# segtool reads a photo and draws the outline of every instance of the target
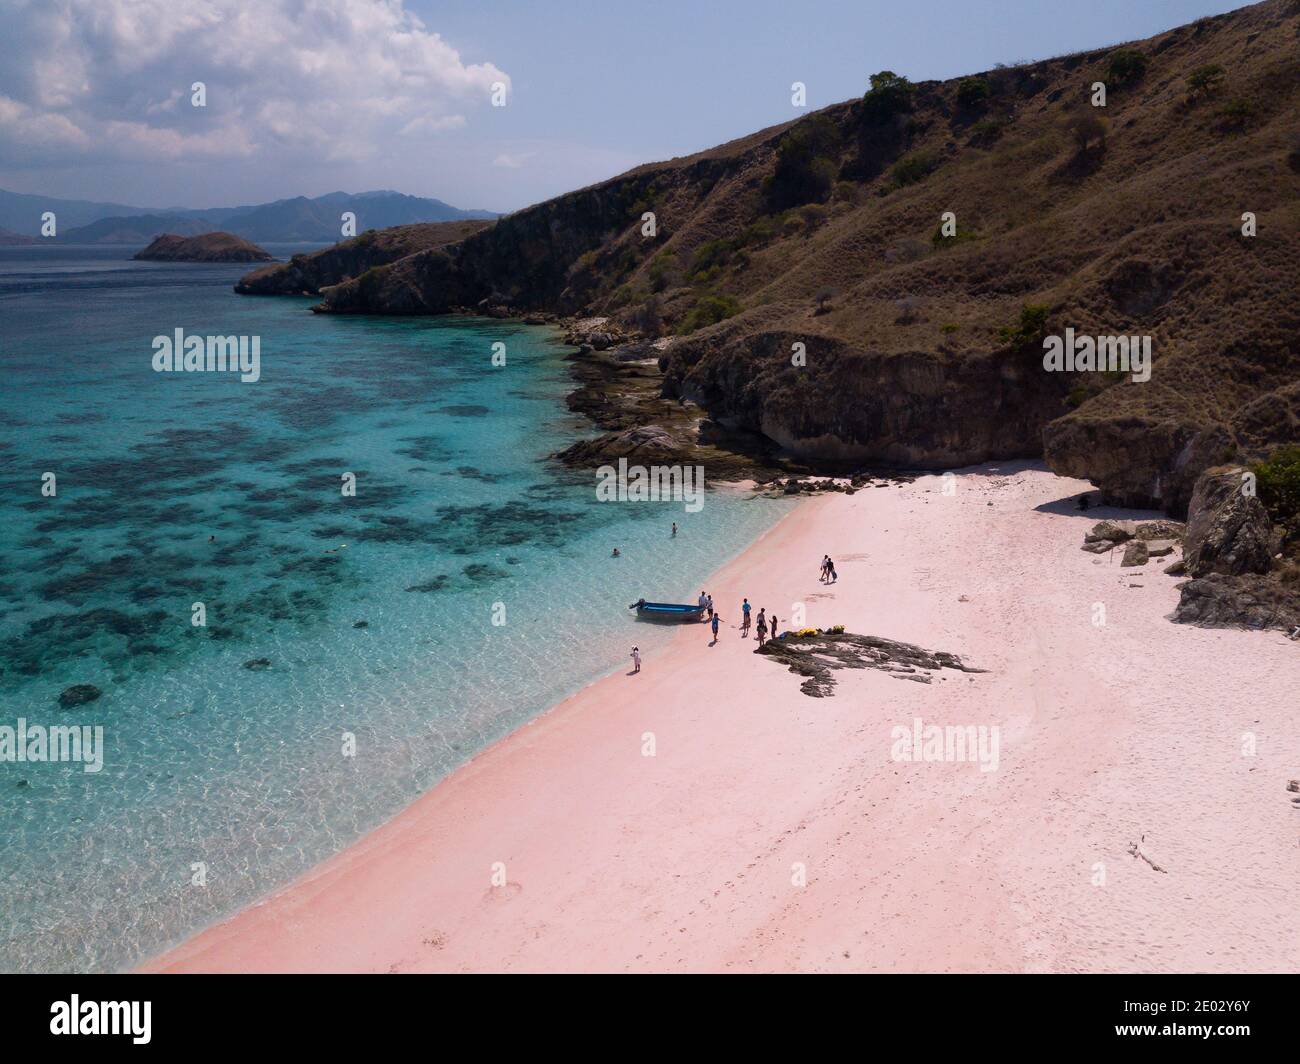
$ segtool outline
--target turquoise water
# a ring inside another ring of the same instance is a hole
[[[95,775],[69,764],[0,763],[0,970],[114,970],[137,962],[275,888],[383,821],[490,742],[626,659],[631,643],[653,647],[669,632],[630,620],[629,601],[694,596],[706,575],[769,527],[787,505],[731,491],[711,492],[699,514],[672,503],[597,503],[593,478],[561,470],[545,457],[592,427],[568,413],[562,399],[571,386],[562,348],[550,331],[494,320],[313,317],[307,299],[234,296],[240,266],[133,263],[118,249],[0,248],[0,671],[0,723],[102,725],[105,767]],[[242,384],[234,374],[153,372],[151,339],[180,327],[188,333],[260,335],[261,380]],[[103,697],[79,708],[60,709],[58,693],[75,682],[97,684]],[[507,367],[491,366],[492,343],[506,343]],[[57,495],[41,496],[43,473],[56,474]],[[356,496],[342,494],[343,473],[356,474]],[[344,756],[344,733],[355,735],[356,756]],[[191,624],[200,601],[207,624]]]

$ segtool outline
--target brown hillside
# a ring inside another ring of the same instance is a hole
[[[1295,435],[1300,416],[1300,58],[1300,2],[1270,0],[1139,42],[916,87],[900,106],[884,90],[687,158],[643,166],[617,178],[512,214],[462,243],[399,260],[327,292],[322,311],[430,314],[493,297],[518,309],[613,314],[648,331],[680,334],[664,358],[665,393],[695,400],[726,425],[758,430],[805,458],[929,466],[1042,455],[1059,471],[1093,479],[1116,501],[1183,509],[1198,471],[1233,454],[1248,459]],[[1155,368],[1146,384],[1113,375],[1045,373],[1040,339],[1069,327],[1081,334],[1152,336]],[[938,238],[941,215],[956,214],[958,237]],[[1107,106],[1091,107],[1092,85],[1107,82]],[[1240,235],[1245,211],[1257,215],[1258,236]],[[1200,91],[1188,87],[1196,71],[1218,66]],[[645,211],[656,214],[656,237],[640,232]],[[807,366],[790,364],[797,342],[807,347]]]

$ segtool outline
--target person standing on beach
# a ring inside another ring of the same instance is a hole
[[[714,618],[714,606],[712,597],[710,595],[706,597],[706,607],[709,618]]]
[[[640,647],[634,646],[631,652],[631,656],[634,664],[633,673],[639,673],[641,669],[641,658],[639,648]]]
[[[701,591],[698,600],[698,605],[701,615],[701,620],[705,620],[704,612],[707,608],[708,601],[707,596],[704,591]]]
[[[756,638],[760,645],[765,641],[767,630],[767,624],[764,609],[760,608],[757,619],[756,628]]]
[[[777,637],[778,629],[778,620],[775,614],[770,617],[770,631],[773,639]]]
[[[710,645],[717,645],[720,622],[720,616],[716,614],[713,614],[711,622],[712,634],[713,638]]]
[[[835,583],[837,580],[837,573],[833,561],[828,561],[828,578],[830,583]]]
[[[742,620],[741,631],[742,637],[747,637],[751,624],[751,606],[746,597],[742,604]]]
[[[828,574],[830,563],[829,555],[824,555],[821,565],[821,570],[819,580],[824,583]]]

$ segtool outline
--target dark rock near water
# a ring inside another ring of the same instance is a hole
[[[644,425],[606,434],[591,440],[580,441],[558,453],[555,457],[570,466],[588,466],[606,464],[622,458],[634,459],[641,463],[676,464],[691,461],[691,451],[680,441],[664,429],[656,425]]]
[[[63,708],[72,708],[92,702],[101,697],[103,691],[93,684],[75,684],[64,689],[59,696],[59,705]]]
[[[262,671],[270,668],[272,663],[270,659],[266,658],[256,658],[244,662],[243,667],[251,671]]]
[[[774,658],[805,679],[801,686],[802,692],[811,697],[831,697],[836,683],[833,672],[839,669],[876,669],[894,674],[896,678],[930,683],[929,673],[946,668],[969,673],[978,673],[986,671],[965,665],[956,655],[944,652],[930,652],[916,646],[877,637],[844,633],[820,633],[806,636],[790,634],[766,642],[754,650],[756,654]]]
[[[1258,499],[1243,492],[1243,468],[1220,467],[1206,471],[1197,481],[1190,505],[1184,556],[1189,574],[1195,578],[1215,573],[1232,575],[1244,573],[1264,574],[1270,570],[1277,545],[1268,513]]]
[[[364,629],[368,628],[368,621],[364,620],[358,620],[351,626],[355,629]]]

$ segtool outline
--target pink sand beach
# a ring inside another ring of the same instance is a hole
[[[1300,812],[1286,786],[1300,775],[1300,649],[1281,632],[1203,631],[1166,620],[1179,596],[1159,559],[1139,569],[1079,550],[1085,530],[1104,516],[1146,516],[1103,508],[1077,514],[1071,498],[1090,486],[1022,463],[813,498],[803,503],[706,584],[724,621],[716,647],[705,625],[683,626],[665,647],[587,687],[474,759],[385,825],[293,884],[143,966],[165,972],[992,971],[996,972],[1293,971],[1300,969]],[[788,623],[794,603],[805,603],[807,621],[952,652],[983,673],[938,670],[927,685],[876,670],[838,670],[833,698],[806,697],[796,676],[739,636],[742,596]],[[892,730],[922,724],[998,727],[997,769],[968,761],[895,761]],[[840,580],[819,583],[818,564],[829,552]],[[629,650],[640,629],[627,621]]]

